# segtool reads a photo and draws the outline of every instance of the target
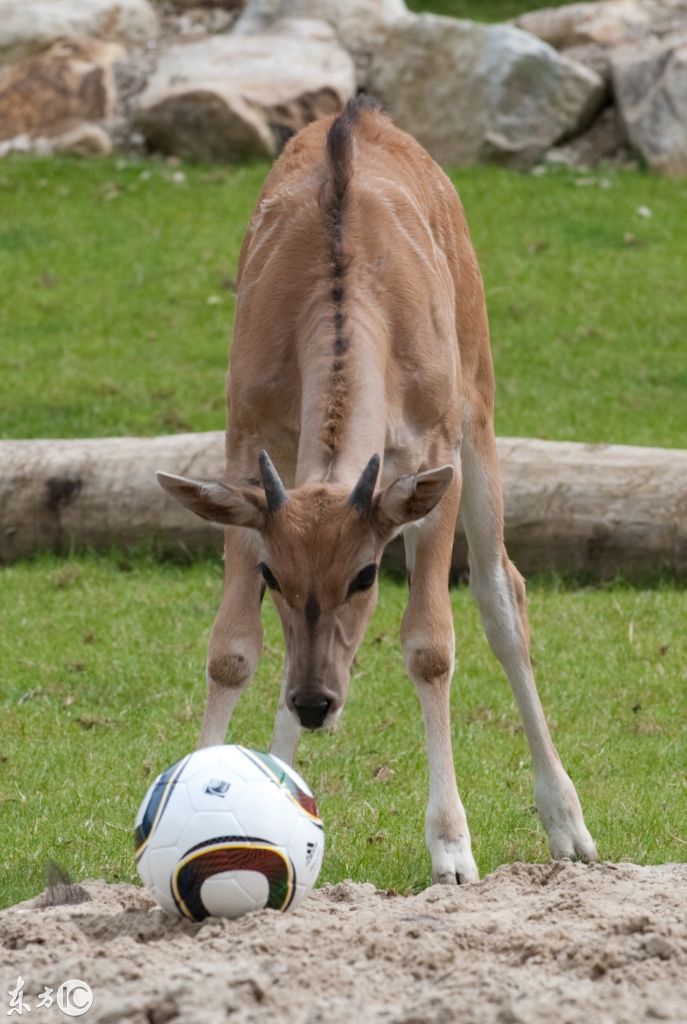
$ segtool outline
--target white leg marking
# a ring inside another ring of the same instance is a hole
[[[239,698],[243,691],[243,687],[229,687],[217,683],[208,676],[207,685],[208,689],[207,700],[204,717],[198,744],[198,748],[224,744],[226,739],[226,734],[229,722]]]
[[[299,722],[286,705],[285,696],[286,683],[284,679],[281,690],[279,706],[276,717],[270,750],[271,753],[277,756],[290,765],[294,766],[301,728]]]
[[[420,536],[422,519],[406,524],[403,528],[403,538],[404,542],[405,558],[407,573],[411,575],[415,566],[417,545]]]

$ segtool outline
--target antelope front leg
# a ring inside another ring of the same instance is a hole
[[[263,634],[260,611],[263,584],[257,570],[261,555],[257,543],[248,530],[229,526],[225,531],[225,580],[223,596],[212,630],[209,642],[207,668],[207,702],[198,747],[204,747],[224,743],[230,718],[241,694],[255,672],[262,645]]]
[[[284,678],[281,689],[279,703],[270,750],[270,753],[274,754],[289,765],[294,765],[300,733],[300,725],[286,704],[286,679],[287,671],[285,665],[284,672]]]
[[[415,686],[421,705],[426,733],[429,773],[429,794],[425,833],[432,864],[432,880],[436,883],[460,884],[479,880],[478,871],[473,857],[467,820],[457,787],[452,752],[450,722],[450,688],[454,664],[455,643],[448,580],[454,527],[459,494],[459,483],[455,480],[436,509],[421,522],[405,527],[406,559],[410,582],[410,594],[401,629],[401,635],[407,671]]]

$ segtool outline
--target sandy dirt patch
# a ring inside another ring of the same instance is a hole
[[[368,884],[343,883],[318,890],[292,915],[268,911],[233,922],[211,919],[197,925],[165,917],[139,887],[83,882],[91,901],[42,909],[27,903],[0,913],[0,1015],[5,1018],[9,990],[21,974],[33,1024],[67,1019],[56,1005],[36,1008],[38,994],[71,978],[85,979],[93,990],[93,1007],[80,1019],[101,1024],[214,1024],[218,1022],[293,1022],[297,1024],[453,1024],[637,1024],[641,1021],[687,1023],[687,866],[582,865],[566,863],[504,866],[477,885],[459,888],[435,886],[411,898],[388,894]]]

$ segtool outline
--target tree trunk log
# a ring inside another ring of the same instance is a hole
[[[619,574],[631,578],[649,577],[665,569],[681,577],[687,573],[687,451],[504,438],[498,440],[506,507],[506,542],[509,554],[524,573],[555,570],[606,578]],[[158,549],[176,549],[192,553],[221,547],[222,532],[183,509],[159,488],[154,477],[157,469],[198,477],[221,477],[223,470],[223,433],[216,432],[147,438],[0,441],[0,563],[43,550],[58,551],[131,545],[150,539]],[[459,575],[468,568],[465,539],[459,522],[454,551],[454,572]],[[389,548],[388,563],[402,566],[402,545],[397,542]]]

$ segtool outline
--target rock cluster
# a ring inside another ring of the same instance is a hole
[[[431,14],[412,14],[402,0],[201,0],[171,0],[154,8],[149,0],[0,0],[0,154],[18,149],[98,155],[116,148],[142,148],[206,160],[229,160],[251,155],[276,156],[288,137],[314,118],[337,112],[360,89],[376,95],[400,125],[418,138],[436,159],[447,165],[490,161],[526,169],[545,158],[591,165],[603,160],[637,158],[662,173],[687,174],[687,0],[602,0],[531,11],[508,24],[488,25]]]
[[[604,114],[607,132],[581,138],[577,146],[569,149],[569,155],[584,153],[584,163],[593,163],[624,147],[636,154],[650,167],[662,173],[687,174],[687,0],[601,0],[533,11],[516,18],[514,24],[555,47],[560,54],[586,65],[602,77],[608,91],[610,109]]]

